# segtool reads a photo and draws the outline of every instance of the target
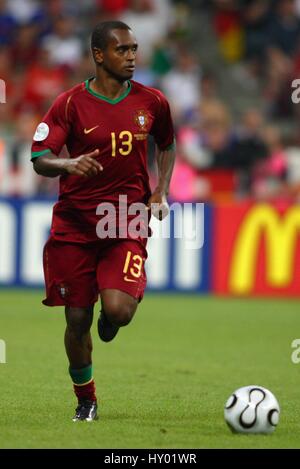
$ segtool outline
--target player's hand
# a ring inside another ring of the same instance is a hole
[[[151,214],[161,221],[169,214],[169,207],[166,196],[165,194],[159,191],[155,190],[154,192],[149,199],[147,205],[146,210],[151,210]]]
[[[73,175],[82,176],[86,178],[96,176],[103,171],[102,165],[94,159],[99,155],[99,149],[93,150],[93,152],[81,155],[76,158],[71,158],[66,161],[65,170],[66,168],[67,173]]]

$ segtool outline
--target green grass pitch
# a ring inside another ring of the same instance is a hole
[[[299,302],[295,300],[218,299],[211,297],[181,295],[171,296],[146,294],[132,323],[121,331],[115,340],[108,344],[101,343],[97,336],[95,321],[93,327],[94,351],[94,373],[100,405],[100,419],[96,422],[72,422],[71,418],[76,404],[67,370],[68,366],[63,347],[64,319],[61,308],[47,308],[41,305],[42,292],[0,290],[0,338],[6,342],[7,363],[0,366],[0,448],[300,448],[300,366],[291,362],[291,342],[300,336],[300,313]],[[234,389],[249,384],[263,385],[273,391],[281,405],[281,419],[273,435],[234,435],[228,430],[223,418],[224,403]]]

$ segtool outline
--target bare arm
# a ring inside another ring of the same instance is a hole
[[[93,159],[99,155],[99,150],[97,149],[90,153],[81,155],[77,158],[63,159],[56,156],[50,153],[44,156],[40,156],[34,160],[33,167],[37,174],[48,177],[54,177],[66,174],[81,176],[86,178],[88,177],[95,176],[100,173],[103,169],[102,165]]]
[[[174,166],[175,160],[175,153],[174,149],[170,150],[166,150],[164,151],[157,149],[156,157],[158,169],[158,185],[154,192],[158,192],[167,196],[169,192],[169,187]]]
[[[150,198],[147,205],[149,210],[152,204],[152,214],[156,216],[160,220],[166,217],[169,211],[167,201],[167,196],[169,192],[169,187],[174,166],[175,160],[175,150],[173,149],[164,151],[157,149],[156,156],[157,163],[158,169],[158,184]]]

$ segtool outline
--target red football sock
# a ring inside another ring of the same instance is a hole
[[[79,385],[73,384],[74,391],[79,401],[84,399],[88,400],[95,401],[97,400],[95,392],[96,392],[95,384],[94,380],[93,380],[85,384],[81,385]]]

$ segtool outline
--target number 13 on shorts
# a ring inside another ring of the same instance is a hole
[[[123,269],[124,276],[124,280],[127,281],[131,281],[136,282],[139,277],[140,279],[140,277],[142,273],[143,262],[143,258],[139,255],[137,254],[133,254],[132,251],[128,251],[126,257]],[[128,277],[130,276],[134,278],[132,278]]]

